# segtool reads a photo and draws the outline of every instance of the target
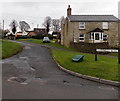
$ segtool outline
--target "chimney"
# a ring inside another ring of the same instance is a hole
[[[67,16],[71,15],[71,10],[70,5],[68,5],[67,14]]]

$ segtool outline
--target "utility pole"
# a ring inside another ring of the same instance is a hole
[[[118,23],[118,64],[120,64],[120,20]]]
[[[3,21],[3,29],[2,34],[2,38],[4,38],[4,19]]]
[[[118,66],[120,66],[120,21],[118,21]],[[118,17],[120,19],[120,1],[118,2]],[[120,68],[120,67],[119,68]],[[119,69],[120,70],[120,69]],[[120,72],[120,71],[119,72]]]

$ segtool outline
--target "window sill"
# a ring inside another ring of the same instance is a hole
[[[83,29],[84,28],[79,28],[79,30],[87,30],[85,28]]]

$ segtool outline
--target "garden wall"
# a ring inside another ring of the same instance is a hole
[[[81,42],[79,43],[71,43],[71,45],[69,45],[73,48],[77,48],[76,49],[82,52],[93,53],[95,53],[95,49],[103,49],[107,48],[108,50],[109,46],[109,43],[105,42],[106,43],[87,43]]]

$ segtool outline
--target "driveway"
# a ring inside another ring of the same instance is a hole
[[[102,84],[91,81],[76,77],[66,73],[59,69],[52,57],[49,49],[41,46],[41,45],[27,43],[19,42],[23,47],[23,51],[20,53],[10,58],[6,59],[1,62],[2,66],[2,72],[3,78],[2,76],[3,81],[2,94],[3,99],[117,99],[118,97],[118,88],[113,86],[107,85]]]

